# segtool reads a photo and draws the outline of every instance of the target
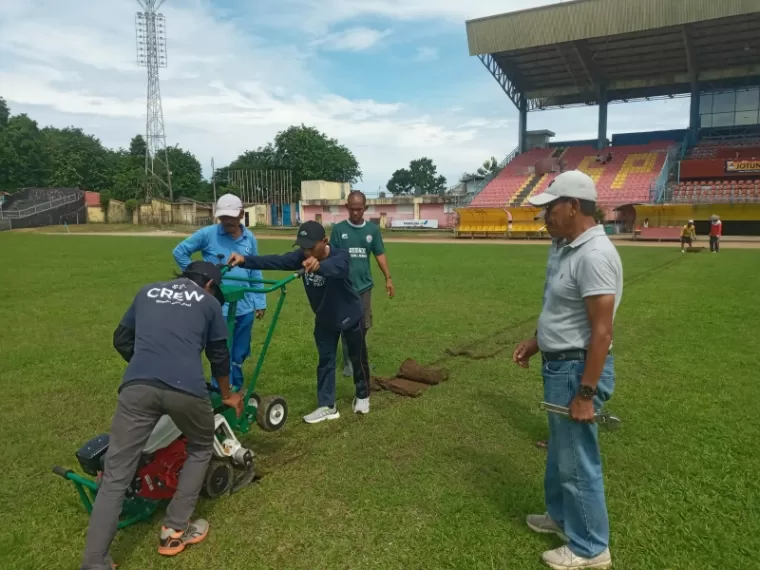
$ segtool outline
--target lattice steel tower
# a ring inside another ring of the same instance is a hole
[[[136,0],[143,11],[136,14],[137,65],[147,68],[147,79],[146,150],[145,161],[146,183],[146,200],[157,194],[163,196],[168,192],[169,198],[173,203],[173,195],[162,108],[159,75],[159,68],[167,68],[166,31],[164,15],[157,12],[165,0]]]

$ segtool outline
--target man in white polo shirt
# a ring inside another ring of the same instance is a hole
[[[545,480],[546,514],[528,516],[527,525],[536,532],[558,534],[567,545],[543,553],[542,560],[555,570],[588,568],[605,569],[611,566],[609,543],[609,524],[604,491],[601,459],[594,414],[611,397],[614,387],[614,360],[611,353],[614,317],[623,292],[623,267],[616,249],[594,218],[597,194],[593,180],[583,172],[575,170],[559,174],[545,192],[528,199],[532,205],[544,207],[547,230],[553,238],[547,266],[542,308],[535,337],[518,344],[513,356],[515,363],[527,369],[530,357],[541,351],[545,402],[570,407],[571,419],[549,413],[549,439]]]

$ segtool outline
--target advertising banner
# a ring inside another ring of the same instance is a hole
[[[394,228],[425,229],[438,229],[438,219],[413,219],[401,220],[393,219],[391,225]]]
[[[740,159],[738,160],[727,160],[725,163],[725,172],[730,174],[749,173],[760,173],[760,160],[756,159],[747,159],[749,160]]]

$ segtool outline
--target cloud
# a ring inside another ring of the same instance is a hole
[[[341,31],[324,36],[311,42],[312,45],[321,47],[328,50],[337,51],[363,51],[372,47],[391,34],[391,29],[380,30],[364,27],[353,27]]]
[[[494,0],[340,0],[281,0],[278,4],[267,8],[268,15],[267,20],[270,24],[295,25],[302,29],[316,33],[322,33],[332,25],[367,17],[374,18],[383,18],[401,21],[440,20],[461,26],[465,20],[489,16],[506,12],[532,8],[561,2],[561,0]],[[296,22],[295,14],[299,14]]]
[[[320,64],[316,54],[252,34],[241,26],[240,19],[222,18],[203,3],[176,2],[165,5],[169,67],[160,71],[167,144],[177,144],[195,153],[206,170],[212,156],[222,165],[244,151],[269,142],[277,132],[293,124],[313,125],[352,149],[360,161],[367,189],[385,183],[394,170],[421,156],[431,156],[442,170],[459,172],[465,162],[480,163],[491,147],[473,126],[458,126],[467,120],[449,121],[428,109],[423,113],[398,98],[380,102],[369,97],[350,98],[330,91],[312,69]],[[0,21],[0,90],[15,113],[26,112],[44,124],[81,126],[111,146],[126,146],[133,135],[145,129],[145,71],[135,65],[134,10],[132,0],[112,0],[106,8],[100,3],[84,6],[74,1],[51,6],[40,0],[23,3],[13,0],[3,10],[16,9],[17,21]],[[328,39],[332,48],[364,49],[388,35],[388,30],[352,27]]]
[[[439,56],[438,50],[436,48],[427,46],[423,46],[418,48],[414,61],[421,62],[428,62],[437,60]]]
[[[173,0],[162,7],[167,19],[168,67],[160,71],[167,144],[178,144],[196,155],[208,175],[211,156],[220,167],[247,150],[267,143],[280,130],[294,124],[312,125],[354,151],[365,174],[360,187],[370,192],[385,184],[393,171],[424,155],[432,158],[451,185],[462,172],[474,169],[490,156],[504,157],[517,143],[517,112],[495,82],[473,61],[470,75],[451,77],[450,62],[428,66],[442,77],[440,84],[416,77],[406,78],[396,71],[374,72],[389,85],[364,87],[365,74],[356,76],[357,87],[346,88],[346,70],[340,63],[322,59],[322,49],[367,50],[388,36],[391,26],[355,22],[340,31],[327,33],[318,49],[308,47],[315,37],[298,32],[291,37],[266,28],[261,20],[236,12],[219,13],[210,3],[198,0]],[[73,0],[0,0],[0,95],[6,98],[14,113],[25,112],[43,124],[79,126],[113,147],[126,146],[132,136],[145,128],[145,70],[135,64],[134,0],[115,0],[86,4]],[[487,7],[484,0],[470,2],[367,0],[361,2],[336,0],[281,0],[269,9],[283,5],[343,10],[330,18],[341,21],[365,15],[411,18],[438,17],[461,23],[456,11]],[[636,115],[624,106],[610,106],[610,132],[674,126],[672,117],[688,118],[688,101],[666,106],[656,102]],[[549,128],[558,133],[557,139],[584,138],[595,135],[595,108],[529,114],[530,129]],[[394,47],[428,57],[444,46],[427,41],[421,46],[407,47],[408,34],[393,33]],[[291,18],[306,19],[312,12],[289,12]],[[383,54],[371,62],[389,66]],[[647,116],[647,125],[640,124],[640,116]]]

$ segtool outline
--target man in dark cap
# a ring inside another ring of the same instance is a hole
[[[352,367],[356,392],[352,407],[355,413],[367,414],[369,410],[369,395],[370,383],[365,340],[362,320],[363,314],[362,300],[353,287],[350,277],[350,259],[348,251],[329,246],[324,227],[316,221],[307,221],[299,227],[295,244],[300,249],[281,255],[245,256],[233,253],[228,262],[231,266],[240,266],[246,269],[279,270],[304,270],[303,280],[307,296],[315,316],[314,336],[319,357],[317,372],[317,386],[318,408],[303,418],[309,424],[340,418],[339,413],[335,404],[336,382],[335,374],[337,345],[341,335],[345,338]]]
[[[108,551],[116,533],[125,493],[134,478],[144,447],[161,416],[168,415],[187,439],[187,458],[181,471],[176,493],[168,506],[160,535],[159,553],[168,556],[179,554],[187,546],[205,540],[209,524],[203,519],[190,520],[198,498],[213,451],[215,423],[200,355],[204,349],[219,387],[224,404],[242,413],[242,396],[229,390],[229,372],[228,329],[222,313],[221,270],[211,263],[199,261],[189,264],[177,279],[147,284],[140,289],[114,332],[113,346],[128,363],[119,391],[117,407],[112,422],[103,475],[91,515],[81,570],[112,570],[115,566]]]

